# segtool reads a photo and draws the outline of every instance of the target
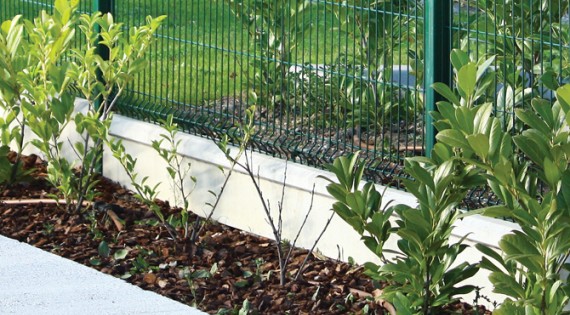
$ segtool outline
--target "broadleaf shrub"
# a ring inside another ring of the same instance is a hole
[[[17,145],[17,159],[9,181],[14,181],[19,165],[19,157],[25,144],[23,138],[25,129],[30,131],[37,137],[29,142],[42,153],[48,164],[47,171],[50,183],[58,189],[59,195],[54,198],[63,197],[68,210],[81,211],[84,201],[93,199],[95,195],[93,187],[96,182],[96,166],[100,163],[103,144],[107,138],[113,110],[126,85],[146,66],[143,57],[153,39],[153,35],[165,17],[147,18],[146,24],[131,29],[128,34],[124,33],[122,24],[114,22],[112,15],[96,12],[90,15],[77,12],[78,1],[56,0],[54,6],[54,14],[43,11],[34,20],[25,20],[19,16],[3,23],[0,38],[0,64],[4,70],[0,76],[0,105],[7,114],[0,127],[3,131],[10,122],[16,122],[16,131],[10,133],[2,132],[2,141],[5,146],[15,141]],[[80,140],[71,144],[77,158],[74,162],[67,159],[62,152],[66,141],[62,137],[63,131],[73,121]],[[88,101],[87,113],[75,112],[75,97],[77,93]],[[77,48],[72,47],[77,29],[85,44]],[[100,45],[109,51],[109,59],[104,59],[95,52]]]
[[[570,290],[567,280],[559,274],[566,266],[566,261],[570,253],[570,243],[566,241],[570,236],[570,198],[570,171],[568,167],[570,160],[570,136],[567,114],[570,110],[570,86],[566,85],[557,89],[555,102],[539,98],[532,99],[530,108],[519,108],[514,111],[514,124],[505,124],[493,111],[493,104],[488,103],[478,104],[478,92],[485,84],[486,77],[493,74],[486,68],[480,68],[488,63],[469,60],[456,67],[456,83],[459,87],[469,85],[475,87],[468,93],[460,94],[461,103],[456,102],[457,96],[443,92],[451,90],[441,84],[433,87],[448,99],[438,104],[439,112],[433,114],[437,119],[439,149],[452,150],[459,154],[463,162],[475,167],[500,201],[499,205],[489,207],[476,211],[488,216],[512,218],[521,228],[503,236],[499,243],[501,253],[481,244],[476,247],[485,255],[479,265],[491,271],[489,279],[493,283],[495,292],[507,295],[508,299],[496,310],[495,314],[560,314],[569,300]],[[474,71],[470,69],[476,69],[477,76],[466,77],[458,74]],[[454,51],[452,56],[467,56],[464,52]],[[458,117],[471,117],[459,123]],[[522,126],[521,130],[514,130],[514,126]]]
[[[495,112],[494,106],[485,96],[495,89],[492,83],[494,74],[490,66],[494,61],[494,57],[473,61],[464,51],[454,50],[451,55],[455,76],[455,89],[437,82],[432,87],[446,99],[438,103],[436,112],[431,113],[438,132],[431,158],[422,157],[408,158],[405,162],[405,170],[414,180],[404,180],[405,188],[417,198],[419,205],[415,208],[403,205],[381,208],[374,203],[356,202],[354,196],[366,196],[376,191],[367,183],[363,188],[353,185],[355,178],[360,182],[362,164],[357,164],[354,159],[341,157],[329,168],[337,177],[338,183],[329,184],[329,192],[337,201],[332,208],[362,236],[363,242],[381,258],[383,265],[366,264],[367,273],[376,279],[386,281],[388,285],[383,292],[383,297],[398,308],[406,307],[405,312],[427,314],[436,312],[441,305],[452,302],[455,295],[470,292],[475,288],[470,285],[458,286],[477,272],[478,267],[489,269],[494,291],[509,297],[493,312],[497,314],[561,314],[570,297],[570,287],[561,272],[568,267],[567,260],[570,255],[570,210],[570,129],[567,114],[570,110],[570,85],[561,86],[556,91],[556,100],[533,98],[529,108],[517,108],[512,114]],[[477,266],[466,263],[452,264],[466,247],[460,242],[449,244],[449,238],[456,218],[477,213],[493,217],[509,217],[521,227],[502,237],[499,243],[500,252],[482,244],[475,245],[484,256]],[[499,204],[462,214],[457,209],[469,190],[484,185],[488,185],[499,200]],[[397,243],[401,255],[392,260],[384,258],[382,246],[370,247],[372,238],[382,239],[382,245],[391,234],[397,234],[400,238]],[[387,217],[374,223],[371,219],[378,211],[397,214],[396,227],[391,227]]]
[[[379,266],[371,262],[365,264],[367,274],[372,278],[389,284],[383,290],[382,298],[397,306],[405,305],[410,314],[429,314],[441,312],[441,307],[455,301],[457,295],[468,293],[474,290],[475,286],[458,284],[474,275],[479,268],[473,264],[466,263],[454,264],[458,256],[467,246],[460,242],[449,244],[449,238],[453,229],[453,224],[460,214],[457,207],[465,196],[471,184],[482,181],[479,175],[455,156],[445,160],[420,157],[407,159],[404,170],[416,180],[405,180],[405,186],[417,199],[419,204],[416,208],[403,205],[383,206],[381,195],[372,183],[367,183],[361,189],[360,184],[364,167],[364,161],[357,162],[357,154],[349,157],[339,157],[327,168],[337,176],[338,183],[332,182],[326,188],[337,201],[333,206],[333,210],[360,234],[365,245],[379,257],[383,264]],[[397,243],[399,251],[394,259],[388,259],[384,254],[384,245],[392,234],[397,234],[400,238]],[[394,228],[389,220],[394,212],[399,217]]]

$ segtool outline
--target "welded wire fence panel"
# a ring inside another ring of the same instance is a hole
[[[38,17],[42,11],[52,14],[54,9],[54,0],[0,0],[0,21],[12,19],[19,14],[25,19],[32,20]],[[94,1],[89,0],[79,1],[79,13],[85,13],[90,14],[92,11]],[[85,43],[85,39],[82,35],[79,29],[76,29],[74,40],[72,43],[72,47],[80,47]]]
[[[517,108],[529,108],[532,98],[541,97],[553,100],[554,91],[560,84],[569,83],[570,71],[570,37],[569,0],[522,1],[487,0],[485,2],[470,0],[467,1],[454,1],[452,11],[453,23],[453,47],[465,49],[476,59],[495,56],[493,68],[495,80],[487,90],[483,101],[494,103],[496,116],[501,118],[505,129],[515,134],[522,131],[523,126],[515,123],[513,111]],[[474,208],[497,201],[488,191],[477,191],[471,197]]]
[[[156,1],[129,0],[115,2],[113,9],[117,19],[129,26],[139,24],[146,15],[168,15],[167,19],[157,34],[157,41],[148,56],[149,66],[129,88],[122,100],[121,111],[126,114],[152,120],[174,112],[178,122],[185,130],[216,137],[243,119],[246,108],[254,104],[257,130],[253,143],[258,150],[307,164],[320,165],[346,153],[361,150],[369,162],[371,174],[398,175],[403,157],[423,153],[423,62],[423,3],[419,1],[399,1],[395,2],[299,0],[274,1],[198,0],[191,1],[177,0]]]
[[[123,0],[110,2],[115,18],[127,28],[142,24],[147,16],[168,15],[156,36],[156,41],[147,56],[148,66],[125,91],[118,109],[124,114],[154,122],[172,112],[181,127],[189,132],[216,138],[243,120],[246,108],[255,104],[256,135],[252,143],[257,150],[303,163],[321,165],[340,155],[360,150],[369,163],[368,173],[379,182],[394,184],[401,173],[402,161],[407,156],[425,154],[426,132],[433,126],[425,125],[426,108],[432,108],[431,100],[425,98],[429,91],[424,82],[433,82],[432,71],[440,71],[433,63],[433,43],[426,43],[423,32],[438,29],[433,23],[443,23],[441,38],[449,38],[453,47],[468,50],[475,59],[496,55],[493,68],[495,80],[486,92],[485,101],[496,103],[496,113],[513,132],[522,127],[513,125],[514,108],[527,106],[533,96],[551,97],[553,89],[569,77],[570,41],[569,35],[568,1],[556,0],[533,1],[475,0],[450,0],[449,11],[442,19],[432,18],[441,4],[432,0],[403,0],[385,1],[363,0],[216,0]],[[3,0],[0,4],[0,16],[3,20],[19,13],[31,19],[41,9],[51,10],[53,0]],[[81,11],[88,12],[95,7],[93,1],[82,0]],[[424,19],[424,1],[430,5],[429,20]],[[436,59],[449,61],[448,52],[440,52]],[[431,76],[426,79],[426,68]]]
[[[567,83],[570,74],[569,1],[558,0],[538,1],[518,1],[488,0],[483,7],[476,1],[463,1],[454,3],[454,33],[453,37],[454,47],[461,48],[470,52],[474,58],[496,56],[493,69],[495,74],[495,84],[488,89],[487,99],[495,104],[497,113],[500,117],[504,117],[504,123],[511,128],[514,108],[528,107],[532,98],[537,97],[553,98],[553,89],[562,83]],[[518,132],[515,127],[512,132]]]
[[[184,1],[180,0],[162,1],[143,1],[130,0],[114,2],[113,9],[117,20],[124,23],[127,28],[143,23],[146,16],[168,15],[168,17],[156,34],[156,41],[147,56],[148,66],[128,88],[122,100],[121,110],[126,114],[152,120],[163,118],[169,113],[175,113],[178,123],[187,131],[214,136],[218,133],[235,124],[237,116],[233,115],[230,109],[235,107],[237,111],[243,111],[245,107],[247,87],[242,72],[240,63],[245,59],[240,54],[246,54],[247,50],[235,50],[248,44],[247,34],[241,27],[233,28],[238,24],[228,8],[215,1]]]
[[[3,21],[11,19],[17,15],[21,15],[23,18],[31,20],[39,16],[39,14],[42,10],[48,13],[53,13],[54,5],[54,0],[2,0],[0,3],[0,20]],[[82,13],[88,13],[92,11],[93,5],[93,1],[89,0],[84,0],[79,2],[79,11]]]

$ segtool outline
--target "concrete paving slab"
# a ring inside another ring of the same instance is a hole
[[[4,237],[0,235],[0,314],[16,314],[20,315],[45,314],[115,315],[140,314],[170,314],[201,315],[205,313],[178,302],[130,284],[122,280],[26,244]]]

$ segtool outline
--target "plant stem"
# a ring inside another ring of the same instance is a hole
[[[431,259],[428,258],[426,262],[426,280],[424,286],[425,294],[423,304],[423,314],[425,315],[429,315],[430,299],[431,294],[430,290],[431,278],[430,273]]]

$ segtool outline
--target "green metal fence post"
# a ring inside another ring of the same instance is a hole
[[[426,154],[429,158],[435,142],[435,130],[430,112],[436,109],[435,105],[442,97],[432,89],[432,84],[436,82],[441,82],[450,85],[451,81],[451,68],[449,58],[451,47],[451,4],[452,0],[425,0],[424,24],[425,54],[425,125],[426,129],[425,142],[425,148]]]
[[[94,12],[99,11],[103,13],[103,14],[108,13],[112,13],[112,4],[113,0],[92,0],[92,11]]]
[[[108,13],[112,13],[112,0],[92,0],[92,12],[96,12],[98,11],[104,14]],[[102,45],[99,45],[96,50],[96,53],[101,56],[103,60],[109,60],[109,52],[108,48]],[[103,158],[102,160],[103,152],[103,148],[99,148],[100,152],[100,157],[99,161],[96,166],[97,172],[103,174]],[[95,101],[94,105],[97,110],[99,110],[102,100],[99,96]],[[98,81],[103,81],[103,76],[101,72],[97,73]],[[97,25],[95,30],[99,33],[101,28]]]
[[[92,12],[96,12],[98,11],[104,14],[109,13],[113,13],[112,10],[112,0],[92,0]],[[97,49],[97,54],[99,54],[106,61],[109,57],[109,50],[104,47],[100,45]],[[97,30],[98,32],[99,30],[100,26],[96,26]]]

